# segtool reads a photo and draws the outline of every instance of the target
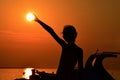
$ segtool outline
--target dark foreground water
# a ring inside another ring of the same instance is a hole
[[[20,68],[16,69],[18,68],[13,69],[15,68],[10,69],[12,68],[8,69],[10,68],[5,69],[7,68],[4,68],[0,69],[0,80],[14,80],[16,78],[21,78],[26,76],[23,76],[23,72],[26,72],[24,71],[29,69],[27,68]],[[120,80],[120,70],[109,70],[109,72],[116,80]],[[37,70],[42,71],[49,72],[47,73],[52,73],[52,72],[56,73],[56,69],[37,69]]]

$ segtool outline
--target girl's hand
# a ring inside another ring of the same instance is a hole
[[[39,20],[39,19],[34,13],[35,18],[34,21],[38,22]]]

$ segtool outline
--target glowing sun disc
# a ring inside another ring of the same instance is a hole
[[[26,15],[26,19],[29,21],[33,21],[35,18],[34,14],[33,13],[29,13]]]

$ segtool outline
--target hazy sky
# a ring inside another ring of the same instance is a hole
[[[40,19],[48,24],[55,30],[58,35],[62,38],[62,32],[64,25],[70,24],[74,26],[77,30],[78,34],[76,41],[76,45],[77,43],[84,51],[84,62],[86,61],[89,56],[95,52],[97,48],[101,51],[99,52],[106,51],[113,51],[120,52],[120,4],[120,0],[0,0],[0,67],[49,67],[53,67],[57,68],[59,61],[61,53],[61,48],[59,45],[38,23],[34,22],[30,22],[26,21],[25,17],[28,12],[34,12]],[[112,69],[120,69],[120,55],[115,60],[114,58],[108,59],[105,60],[105,66]]]

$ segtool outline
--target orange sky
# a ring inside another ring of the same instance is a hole
[[[38,0],[1,0],[0,3],[0,35],[0,67],[54,67],[56,68],[58,66],[59,60],[61,53],[61,47],[55,41],[38,23],[34,22],[30,22],[26,21],[25,17],[28,12],[33,12],[42,20],[51,26],[62,39],[62,35],[61,33],[64,26],[64,25],[69,24],[73,25],[76,27],[78,34],[78,38],[77,36],[76,42],[79,46],[83,48],[84,52],[84,63],[90,55],[91,54],[95,52],[97,48],[102,52],[103,51],[115,51],[120,52],[120,36],[119,38],[120,30],[120,4],[119,0],[66,0],[42,0],[44,1]],[[116,69],[120,69],[120,55],[118,58],[114,59],[107,59],[105,60],[106,66],[109,66],[109,68]]]

